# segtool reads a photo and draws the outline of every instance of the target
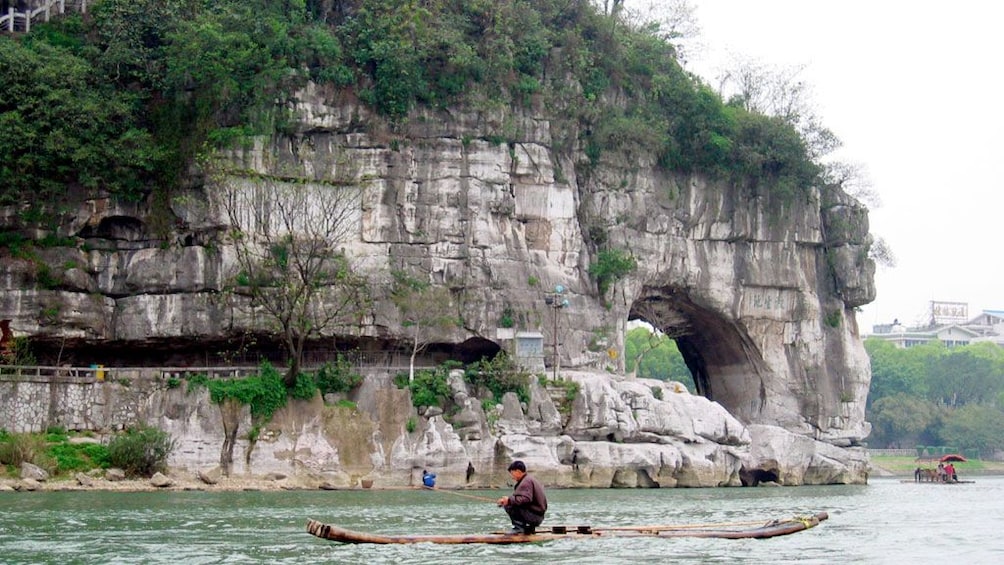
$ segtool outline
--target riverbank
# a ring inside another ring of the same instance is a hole
[[[115,480],[100,476],[82,474],[72,477],[55,477],[43,481],[27,480],[11,477],[0,477],[0,492],[63,491],[92,491],[151,492],[160,490],[177,491],[200,491],[223,492],[255,491],[344,490],[353,491],[374,490],[422,490],[421,486],[383,486],[371,484],[364,488],[361,482],[353,486],[336,485],[310,477],[292,477],[274,473],[263,476],[214,476],[207,480],[199,475],[185,471],[173,470],[166,475],[156,478],[122,479]],[[934,467],[937,463],[930,461],[919,461],[912,457],[902,456],[872,455],[871,460],[871,476],[876,477],[912,477],[916,467]],[[959,475],[965,477],[988,475],[1004,475],[1004,462],[975,460],[956,464]],[[465,490],[447,488],[443,490]]]
[[[69,491],[150,492],[161,490],[172,491],[201,491],[224,492],[252,491],[315,490],[366,490],[361,486],[343,487],[324,482],[280,475],[220,477],[210,483],[196,475],[183,472],[174,472],[159,477],[147,478],[110,480],[102,477],[60,477],[43,481],[11,478],[0,478],[0,492]],[[422,487],[389,487],[395,489],[417,490]],[[372,490],[387,490],[375,486]]]
[[[916,467],[927,468],[934,468],[938,465],[936,460],[922,460],[909,456],[900,456],[878,455],[872,454],[869,458],[873,476],[901,476],[912,477]],[[954,463],[959,476],[1004,475],[1004,462],[980,460],[972,460],[965,462]]]

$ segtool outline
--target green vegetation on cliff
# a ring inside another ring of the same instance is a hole
[[[284,0],[98,0],[85,17],[75,16],[37,27],[29,37],[0,37],[0,202],[9,203],[37,197],[48,203],[71,189],[102,190],[130,199],[152,190],[170,190],[200,151],[237,142],[249,134],[287,132],[289,99],[310,79],[369,104],[392,123],[402,123],[415,107],[530,108],[578,133],[578,139],[556,137],[554,150],[570,152],[579,146],[594,165],[605,151],[641,149],[657,156],[662,166],[673,171],[703,173],[735,182],[758,194],[772,193],[787,199],[817,180],[818,172],[797,132],[782,120],[752,113],[738,103],[729,104],[679,65],[675,51],[657,25],[634,25],[616,15],[605,15],[587,0]],[[485,132],[501,141],[517,141],[515,131]]]

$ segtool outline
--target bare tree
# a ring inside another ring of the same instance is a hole
[[[841,142],[833,132],[824,126],[814,110],[811,101],[811,87],[801,78],[805,65],[782,67],[768,65],[758,60],[733,54],[727,69],[718,74],[719,94],[733,104],[739,105],[751,112],[779,118],[794,128],[800,135],[805,143],[811,158],[817,162],[841,146]]]
[[[408,334],[412,347],[409,368],[409,382],[414,381],[415,358],[444,331],[460,325],[460,318],[449,289],[441,286],[433,286],[426,282],[418,280],[400,272],[396,272],[393,299],[401,314],[402,323]]]
[[[855,163],[840,161],[831,161],[823,164],[824,169],[823,174],[824,181],[829,184],[838,185],[849,195],[864,203],[871,209],[881,206],[881,198],[874,189],[870,179],[863,165],[859,163]]]
[[[342,247],[358,229],[361,191],[357,186],[315,182],[297,182],[261,176],[241,177],[230,174],[221,184],[221,203],[230,223],[235,259],[233,278],[235,293],[249,295],[254,312],[264,314],[280,337],[290,357],[290,365],[284,380],[287,386],[294,386],[300,370],[305,342],[330,328],[355,322],[365,308],[367,300],[365,283],[355,272],[348,256]]]
[[[639,0],[631,2],[629,7],[619,9],[618,16],[634,29],[655,35],[673,46],[678,60],[684,60],[689,49],[684,46],[699,37],[700,29],[697,20],[695,6],[688,0]]]
[[[888,267],[895,267],[897,262],[895,255],[892,250],[891,246],[881,237],[876,237],[868,251],[868,256],[878,264]]]
[[[623,4],[623,0],[603,0],[603,13],[612,16],[617,14],[620,10]]]

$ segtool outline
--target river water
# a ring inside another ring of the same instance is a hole
[[[899,479],[875,478],[866,486],[695,489],[549,490],[551,508],[546,523],[587,524],[595,526],[740,522],[828,512],[830,518],[818,527],[792,535],[764,540],[613,538],[584,539],[509,546],[469,545],[343,545],[313,537],[304,531],[308,518],[365,531],[387,533],[482,533],[508,527],[504,513],[493,505],[460,494],[495,498],[505,491],[442,492],[387,490],[252,492],[72,492],[0,493],[0,564],[148,563],[157,564],[264,563],[435,564],[548,563],[915,563],[1004,563],[1004,477],[977,477],[975,484],[941,485],[902,483]]]

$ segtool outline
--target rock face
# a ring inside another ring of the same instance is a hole
[[[863,414],[871,370],[859,336],[853,309],[875,298],[866,209],[838,189],[808,187],[789,202],[695,176],[669,175],[645,151],[608,152],[591,161],[574,145],[580,134],[539,115],[453,112],[415,114],[394,132],[357,104],[332,102],[323,91],[307,88],[295,108],[300,120],[293,131],[228,155],[229,162],[260,177],[313,191],[335,184],[361,188],[352,236],[343,249],[369,281],[375,305],[350,332],[361,347],[380,348],[405,334],[401,316],[387,299],[393,271],[405,270],[462,295],[463,327],[443,332],[438,341],[458,347],[489,344],[508,350],[517,331],[541,332],[544,344],[559,343],[560,367],[577,370],[590,411],[574,410],[568,423],[545,406],[502,405],[500,443],[508,454],[547,452],[538,463],[557,464],[573,455],[560,446],[576,445],[578,468],[611,475],[610,483],[643,484],[710,464],[716,471],[685,482],[734,484],[739,466],[775,462],[782,475],[790,469],[765,448],[746,454],[730,451],[744,445],[774,445],[775,429],[794,435],[816,446],[855,447],[870,431]],[[243,175],[175,191],[166,228],[154,203],[125,204],[104,199],[88,200],[59,219],[58,236],[75,238],[79,246],[39,249],[39,259],[51,266],[43,278],[31,259],[5,260],[0,308],[16,332],[40,343],[70,344],[70,352],[116,347],[119,352],[225,340],[266,329],[246,299],[224,292],[235,263],[215,185],[218,181],[257,190]],[[625,326],[630,319],[642,319],[676,339],[702,396],[668,404],[638,393],[639,383],[622,379]],[[431,416],[427,439],[451,454],[460,444],[480,462],[500,448],[480,426],[475,398],[459,417],[464,436],[445,434],[441,420]],[[800,459],[799,480],[857,482],[865,475],[853,450]],[[632,255],[639,267],[601,294],[589,272],[604,248]],[[417,448],[393,442],[399,430],[392,430],[369,456],[396,465],[413,465]],[[719,447],[688,460],[670,447],[649,453],[667,435]],[[810,471],[823,458],[851,463],[850,472],[816,475]],[[567,309],[544,307],[544,294],[558,284],[566,287]],[[8,227],[19,226],[17,210],[7,208],[0,219]],[[633,476],[617,476],[615,461],[633,469]],[[708,410],[723,412],[709,420],[694,419]],[[314,453],[319,462],[335,454]]]
[[[172,468],[213,486],[224,473],[231,477],[263,477],[291,487],[319,488],[419,486],[423,468],[437,473],[439,486],[498,487],[506,484],[508,463],[521,458],[546,484],[569,487],[705,487],[750,485],[769,482],[788,485],[863,482],[868,464],[862,448],[841,448],[772,426],[744,425],[719,404],[691,394],[678,384],[646,379],[622,380],[589,372],[569,371],[563,375],[578,388],[572,399],[565,388],[532,383],[528,402],[522,403],[514,393],[507,393],[496,406],[487,406],[474,396],[458,370],[450,380],[452,403],[460,409],[450,413],[415,409],[409,391],[396,389],[389,374],[371,376],[350,394],[355,406],[325,403],[319,395],[309,401],[292,401],[255,433],[249,407],[213,404],[205,387],[170,386],[151,370],[125,384],[118,382],[49,383],[47,397],[52,404],[40,405],[50,420],[1,420],[0,426],[20,432],[77,422],[77,428],[104,432],[115,431],[139,420],[168,432],[175,444],[168,462]],[[27,393],[22,382],[0,380],[0,395],[13,404],[40,403],[38,391]],[[92,398],[104,396],[109,403],[86,419],[72,415],[88,412]],[[121,481],[125,476],[120,469],[108,469],[107,481]],[[227,452],[228,431],[234,435],[232,452]],[[23,471],[22,477],[44,481]]]

